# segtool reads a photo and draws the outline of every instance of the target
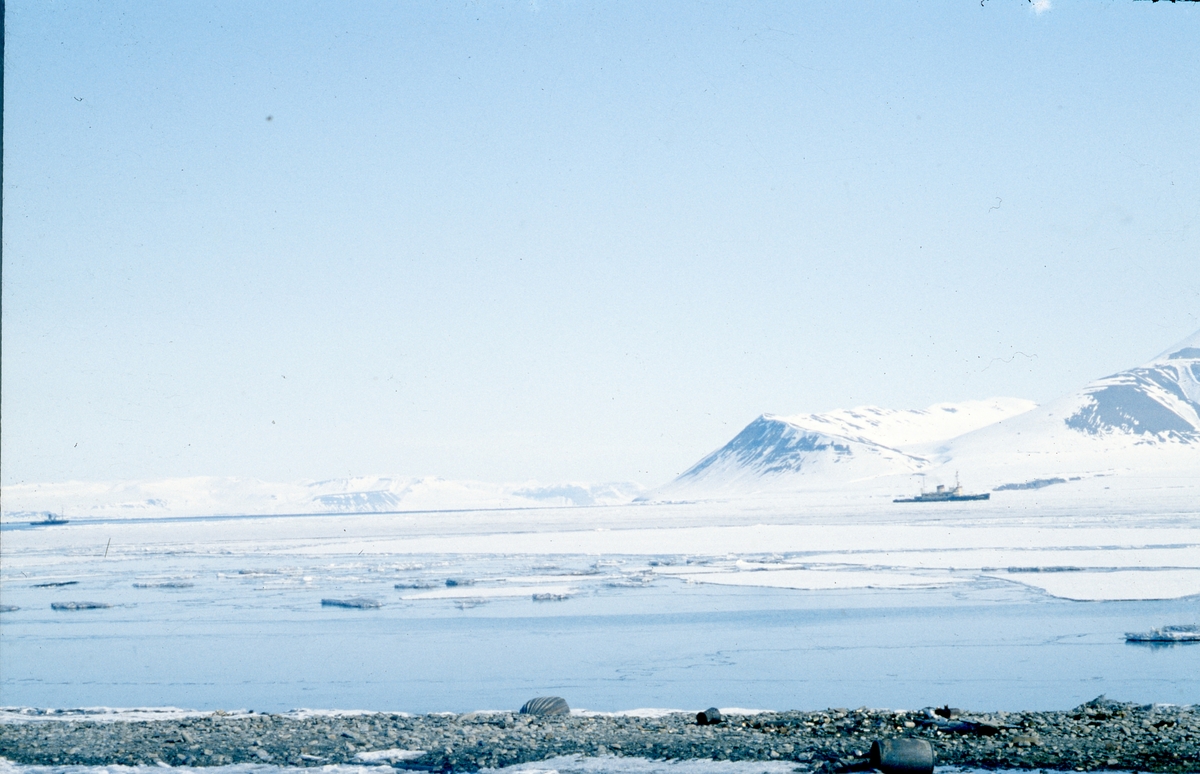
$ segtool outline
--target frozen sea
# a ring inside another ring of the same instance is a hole
[[[1125,643],[1123,632],[1200,620],[1200,523],[1187,505],[1121,513],[1033,498],[981,508],[856,506],[853,520],[837,509],[700,504],[437,513],[80,520],[52,528],[5,522],[0,587],[0,631],[0,704],[10,707],[170,707],[283,711],[302,708],[420,712],[514,709],[533,695],[561,694],[577,709],[612,711],[652,708],[805,709],[860,706],[910,708],[947,704],[980,710],[1065,709],[1103,694],[1119,700],[1192,704],[1200,700],[1200,646],[1150,647]],[[323,599],[377,600],[378,608],[331,607]],[[105,604],[98,609],[54,609],[53,603]]]

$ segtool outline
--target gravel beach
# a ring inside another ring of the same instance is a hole
[[[675,713],[658,717],[558,715],[542,716],[502,713],[410,715],[226,714],[222,712],[170,720],[112,721],[42,719],[0,724],[0,756],[24,764],[158,764],[210,766],[245,762],[300,766],[367,762],[420,770],[471,771],[573,754],[633,756],[655,759],[694,759],[795,761],[799,770],[834,771],[859,765],[874,739],[904,736],[928,739],[934,745],[938,765],[1090,771],[1112,769],[1163,772],[1200,772],[1200,713],[1196,706],[1140,705],[1111,702],[1100,698],[1069,711],[989,713],[845,709],[728,715],[717,725],[698,725],[694,714]],[[423,751],[416,753],[369,754],[386,750]]]

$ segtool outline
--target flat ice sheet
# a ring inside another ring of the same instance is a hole
[[[449,587],[405,594],[399,598],[406,601],[445,599],[488,599],[506,597],[531,597],[535,594],[551,594],[568,595],[574,591],[573,587],[557,585],[537,585],[515,586],[504,585],[492,587],[470,585],[466,586]]]
[[[378,554],[493,554],[497,553],[627,555],[690,554],[715,555],[811,552],[912,551],[956,551],[964,549],[1016,549],[1139,548],[1147,546],[1174,546],[1194,550],[1200,543],[1200,527],[1155,527],[1133,528],[1089,525],[1075,528],[1020,525],[977,526],[912,524],[865,525],[841,524],[782,525],[758,525],[607,529],[406,537],[372,536],[368,539],[352,537],[279,547],[283,551],[315,555],[355,552]]]
[[[1064,572],[1007,574],[992,576],[1042,589],[1053,596],[1071,600],[1090,601],[1172,599],[1200,595],[1200,570],[1184,569],[1147,569],[1143,570],[1120,570],[1104,572]]]
[[[937,587],[966,581],[945,573],[933,573],[921,574],[875,570],[838,568],[840,569],[781,569],[773,571],[679,573],[675,576],[685,581],[726,585],[751,586],[805,590],[819,590],[869,588],[889,589]]]
[[[1103,694],[1145,702],[1190,702],[1200,693],[1200,647],[1149,648],[1125,644],[1123,632],[1200,621],[1195,581],[1200,528],[1194,514],[1066,517],[996,511],[966,522],[963,509],[878,509],[856,514],[701,506],[557,509],[533,514],[502,512],[110,521],[17,529],[5,524],[0,579],[8,612],[0,612],[3,704],[28,707],[159,706],[286,711],[300,706],[418,712],[516,708],[533,695],[563,694],[572,706],[610,712],[632,707],[746,706],[781,709],[835,706],[918,707],[944,704],[985,709],[1063,709]],[[361,597],[380,600],[379,610],[322,608],[321,598]],[[98,610],[53,610],[51,604],[83,599],[112,605]]]

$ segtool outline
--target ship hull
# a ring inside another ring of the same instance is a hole
[[[919,496],[912,498],[904,498],[892,500],[895,503],[909,503],[942,502],[979,501],[990,499],[990,493],[982,493],[984,494],[962,495],[938,496]]]

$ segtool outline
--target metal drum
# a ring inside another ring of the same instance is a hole
[[[870,752],[870,764],[884,774],[932,774],[934,767],[934,752],[931,744],[927,740],[908,738],[881,739],[873,742]]]
[[[565,699],[558,697],[537,697],[528,701],[520,708],[520,714],[544,715],[566,715],[570,713],[570,709]]]

